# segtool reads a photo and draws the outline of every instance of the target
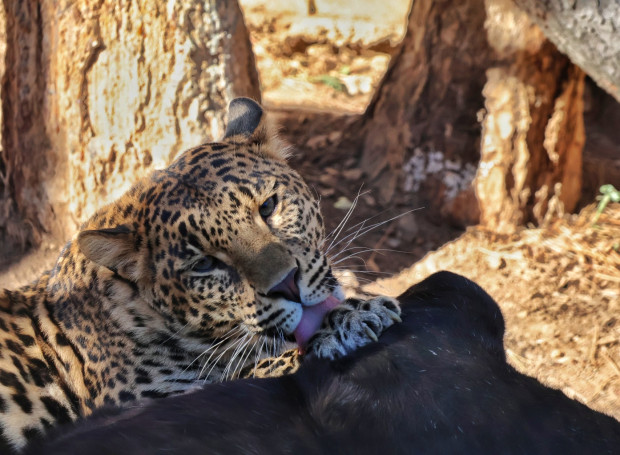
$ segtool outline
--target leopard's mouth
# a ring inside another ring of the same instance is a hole
[[[280,297],[290,301],[302,304],[298,283],[299,279],[299,267],[294,267],[281,282],[269,290],[265,297],[275,298]]]
[[[328,298],[321,302],[312,306],[304,306],[301,319],[297,326],[293,332],[294,337],[297,344],[302,351],[306,348],[307,344],[310,339],[319,329],[324,318],[327,313],[340,304],[342,300],[332,294]]]
[[[302,308],[302,315],[300,320],[291,334],[294,338],[297,344],[302,351],[306,348],[307,344],[310,339],[319,329],[324,318],[327,313],[340,304],[343,299],[340,292],[335,292],[330,295],[324,300],[312,305],[303,305],[301,298],[298,284],[299,278],[299,268],[295,266],[286,276],[283,280],[266,293],[266,297],[275,298],[281,297],[289,301],[301,304]]]

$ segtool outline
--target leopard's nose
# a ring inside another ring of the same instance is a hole
[[[290,301],[301,303],[300,292],[297,284],[298,278],[298,268],[294,267],[281,282],[274,286],[268,291],[267,296],[272,298],[277,297],[282,297]]]

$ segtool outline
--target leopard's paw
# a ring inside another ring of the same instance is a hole
[[[321,327],[309,341],[308,350],[321,358],[332,359],[349,354],[358,348],[377,340],[384,330],[397,322],[401,322],[399,301],[389,297],[381,296],[369,300],[353,299],[348,299],[328,313]]]

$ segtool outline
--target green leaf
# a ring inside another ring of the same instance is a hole
[[[341,80],[336,77],[326,74],[324,74],[319,76],[310,78],[310,81],[314,83],[321,83],[328,86],[335,90],[341,92],[345,92],[346,88],[344,84]]]

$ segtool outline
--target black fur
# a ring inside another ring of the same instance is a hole
[[[234,136],[241,135],[247,138],[252,135],[259,125],[263,115],[263,111],[260,105],[248,98],[236,98],[230,102],[228,112],[228,123],[224,138],[228,138]]]
[[[127,410],[105,410],[55,439],[32,448],[29,454],[227,454],[318,453],[359,454],[463,453],[468,454],[610,454],[620,452],[620,422],[594,411],[533,379],[517,372],[506,363],[503,348],[504,323],[498,306],[478,285],[462,277],[442,271],[414,286],[401,296],[404,323],[393,325],[380,340],[343,359],[330,362],[309,358],[295,375],[273,379],[247,380],[211,385],[195,393],[157,401]]]

